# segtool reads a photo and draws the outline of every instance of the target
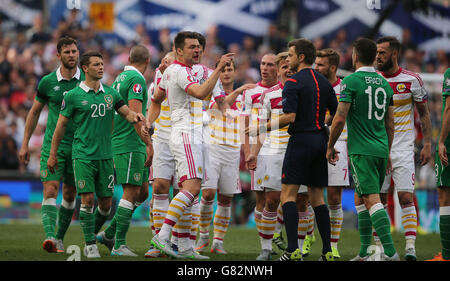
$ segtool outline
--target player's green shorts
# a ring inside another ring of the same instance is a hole
[[[362,195],[373,194],[379,194],[382,185],[385,177],[388,159],[389,158],[383,158],[365,155],[352,154],[354,155],[349,155],[350,160],[350,164],[352,175],[355,185],[355,190],[360,198]]]
[[[436,152],[435,159],[435,169],[437,186],[440,187],[450,187],[450,164],[449,166],[445,166],[441,163],[438,152]],[[447,157],[450,158],[450,154],[447,154]]]
[[[44,154],[46,153],[41,154],[40,163],[40,178],[41,182],[54,181],[62,181],[66,184],[73,187],[75,186],[73,169],[72,160],[72,150],[60,150],[57,154],[58,168],[55,173],[51,173],[47,168],[48,155]]]
[[[146,154],[137,152],[129,152],[116,155],[114,155],[114,163],[116,171],[117,183],[120,184],[129,184],[139,186],[141,186],[144,180],[148,180],[149,176],[149,168],[144,166],[146,158]]]
[[[113,159],[96,160],[92,160],[74,159],[73,162],[75,181],[78,194],[94,192],[98,197],[112,197],[114,190],[114,170]]]

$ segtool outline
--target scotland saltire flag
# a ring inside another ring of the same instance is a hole
[[[244,36],[248,35],[257,37],[266,34],[269,24],[277,20],[284,0],[117,0],[113,1],[114,7],[114,28],[112,32],[101,34],[106,37],[114,36],[123,41],[130,41],[136,38],[135,26],[142,24],[151,37],[153,44],[157,43],[159,30],[167,27],[173,35],[180,30],[191,30],[205,34],[211,25],[217,25],[219,38],[228,44],[234,42],[241,43]],[[66,1],[50,0],[51,20],[52,27],[56,27],[60,18],[68,15],[69,11],[65,7]],[[88,19],[91,5],[90,1],[80,1],[81,16],[84,20]]]
[[[379,17],[394,0],[299,0],[298,5],[299,31],[298,36],[305,37],[312,40],[320,36],[327,41],[334,39],[339,30],[345,30],[347,34],[347,42],[351,42],[359,36],[365,36],[376,23]],[[397,5],[389,17],[384,21],[379,30],[378,35],[383,36],[390,35],[402,39],[403,29],[409,29],[412,42],[420,49],[428,51],[433,51],[440,49],[450,52],[450,9],[438,4],[430,2],[427,12],[420,11],[408,12],[408,6],[402,5],[408,1],[398,1]]]

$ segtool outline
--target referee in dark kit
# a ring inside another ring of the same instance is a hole
[[[330,83],[324,76],[312,69],[312,65],[315,60],[316,54],[315,48],[311,41],[301,38],[289,42],[288,62],[291,70],[296,73],[287,80],[282,93],[283,101],[283,114],[279,121],[279,128],[289,125],[288,132],[290,136],[282,168],[282,182],[281,201],[288,243],[287,249],[280,258],[281,261],[294,260],[302,260],[301,251],[298,247],[297,234],[298,221],[299,217],[296,202],[297,195],[300,185],[308,186],[309,200],[314,210],[317,224],[323,243],[322,255],[320,260],[329,261],[334,260],[330,243],[330,224],[329,211],[324,201],[323,194],[324,187],[328,186],[328,176],[326,154],[328,138],[324,124],[327,108],[333,117],[336,112],[338,102],[334,91]]]

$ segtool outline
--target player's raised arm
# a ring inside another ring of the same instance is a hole
[[[219,78],[220,74],[222,70],[227,64],[231,63],[234,53],[229,53],[222,56],[216,68],[212,73],[210,77],[202,84],[195,83],[191,85],[187,88],[187,94],[202,100],[206,98],[213,90]]]
[[[33,103],[32,107],[29,112],[26,119],[24,134],[23,138],[22,145],[19,152],[19,159],[22,164],[27,165],[29,162],[30,155],[29,154],[29,141],[37,125],[39,118],[41,112],[45,104],[35,100]]]
[[[47,167],[51,173],[53,173],[58,169],[57,162],[57,152],[60,144],[65,132],[66,127],[69,121],[69,118],[61,114],[60,113],[58,120],[53,136],[51,145],[50,154],[47,163]]]

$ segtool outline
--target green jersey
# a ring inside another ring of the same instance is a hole
[[[441,116],[443,121],[445,107],[446,105],[446,100],[450,95],[450,68],[448,68],[444,74],[443,86],[442,91],[442,112]],[[445,140],[445,145],[447,149],[447,152],[450,152],[450,133]],[[436,151],[438,151],[439,147],[437,145],[436,147]]]
[[[112,146],[111,142],[113,126],[114,111],[119,109],[124,103],[119,93],[112,88],[102,84],[97,92],[90,88],[83,81],[79,86],[70,91],[65,96],[61,108],[61,114],[66,117],[73,120],[75,128],[74,139],[72,149],[72,159],[97,160],[112,159]]]
[[[146,116],[146,111],[148,95],[145,79],[141,73],[134,66],[126,66],[123,72],[118,75],[112,85],[113,88],[117,90],[126,104],[131,100],[135,99],[142,102],[142,114]],[[133,125],[128,122],[117,113],[114,118],[114,128],[112,142],[113,153],[116,155],[128,152],[139,152],[146,153],[146,146],[137,133]]]
[[[48,114],[46,127],[42,150],[42,155],[49,155],[50,151],[52,138],[58,119],[63,98],[66,93],[79,85],[81,81],[85,79],[84,73],[82,73],[78,67],[74,76],[69,80],[64,79],[60,71],[60,67],[57,70],[43,77],[38,85],[37,94],[35,98],[37,101],[48,105]],[[74,127],[72,122],[69,122],[59,148],[59,151],[64,150],[72,150],[72,145],[74,133]]]
[[[344,78],[341,85],[340,102],[349,102],[351,105],[346,121],[348,130],[348,155],[354,154],[376,156],[375,157],[387,158],[389,154],[388,138],[385,125],[385,120],[389,105],[393,105],[393,91],[388,82],[380,75],[378,75],[373,67],[361,67],[354,73]]]

